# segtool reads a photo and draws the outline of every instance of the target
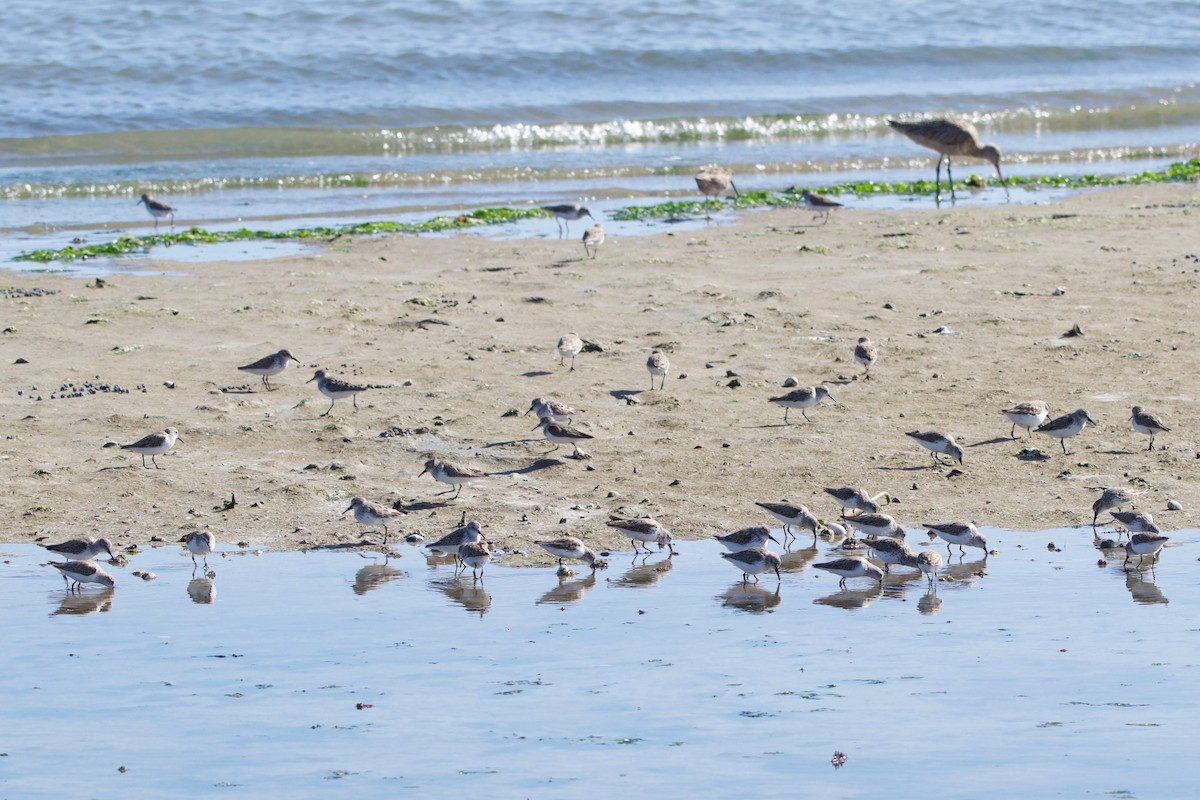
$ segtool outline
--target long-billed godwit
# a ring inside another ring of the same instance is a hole
[[[1008,197],[1009,191],[1000,167],[1000,151],[993,145],[980,145],[977,129],[969,121],[941,118],[916,122],[887,121],[889,125],[919,145],[932,149],[940,154],[935,176],[935,200],[940,201],[940,166],[945,160],[952,200],[956,199],[951,171],[951,156],[963,156],[986,160],[994,166]]]

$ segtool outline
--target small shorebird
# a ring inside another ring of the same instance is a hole
[[[1056,418],[1036,428],[1034,432],[1041,432],[1059,439],[1065,456],[1069,454],[1065,446],[1065,438],[1076,436],[1083,431],[1087,423],[1097,424],[1084,409],[1078,409],[1073,412]]]
[[[937,576],[937,572],[943,565],[943,560],[937,552],[929,550],[925,550],[916,556],[916,565],[927,578],[931,588],[936,587]]]
[[[839,587],[846,588],[846,580],[850,578],[869,577],[882,584],[885,572],[879,567],[860,557],[847,557],[828,562],[812,564],[814,568],[821,569],[840,576]]]
[[[145,457],[149,455],[155,468],[160,469],[155,460],[155,456],[169,451],[177,441],[182,441],[179,437],[178,431],[172,427],[168,427],[164,431],[150,434],[131,444],[120,445],[121,450],[128,450],[141,455],[144,469],[146,468]]]
[[[903,529],[890,514],[879,513],[862,513],[844,519],[846,524],[869,536],[905,539],[905,533]]]
[[[903,134],[919,145],[932,149],[939,153],[935,179],[935,201],[940,201],[940,166],[945,160],[952,200],[956,199],[950,165],[952,156],[972,157],[986,160],[994,166],[1008,197],[1009,191],[1000,167],[1000,151],[993,145],[980,145],[976,128],[968,121],[943,118],[913,122],[888,121],[889,126]]]
[[[180,538],[179,542],[184,544],[191,555],[194,566],[197,566],[196,555],[202,556],[205,568],[207,568],[207,555],[213,551],[215,546],[215,538],[211,532],[203,530],[198,530]]]
[[[356,394],[368,390],[369,386],[353,384],[341,379],[329,376],[325,369],[318,369],[306,383],[316,381],[317,387],[322,394],[331,399],[331,407],[320,416],[327,416],[332,410],[337,400],[348,396],[352,398],[354,409],[357,410]]]
[[[890,502],[891,498],[885,491],[873,497],[868,495],[864,490],[851,487],[828,487],[822,491],[834,498],[842,507],[842,518],[846,516],[846,511],[877,513],[878,509],[877,501],[881,498],[886,498],[885,502]]]
[[[869,372],[871,367],[876,361],[878,357],[878,348],[866,337],[860,337],[857,342],[853,356],[855,361],[864,367],[864,379],[869,379]]]
[[[58,570],[65,580],[69,580],[68,590],[79,590],[84,583],[94,583],[113,588],[115,584],[114,577],[90,561],[75,561],[57,562],[51,561],[47,564]]]
[[[491,559],[491,551],[486,541],[465,542],[458,547],[457,556],[464,568],[471,567],[474,580],[481,580],[484,567]]]
[[[751,576],[754,576],[754,582],[758,582],[758,574],[765,572],[774,571],[777,576],[777,580],[781,580],[780,568],[782,561],[779,556],[761,547],[755,547],[732,552],[721,553],[721,556],[743,573],[743,582],[749,582]]]
[[[558,559],[559,566],[563,565],[564,559],[581,560],[588,562],[595,569],[597,565],[597,555],[578,538],[569,536],[548,540],[538,540],[533,542]]]
[[[961,466],[963,462],[963,449],[954,441],[953,437],[934,431],[927,431],[923,432],[914,430],[905,434],[914,439],[917,443],[931,452],[931,457],[938,465],[945,465],[938,456],[943,454],[955,459]]]
[[[549,418],[555,421],[564,421],[570,424],[577,410],[563,403],[544,397],[536,397],[532,400],[530,409],[525,412],[526,416],[533,411],[539,419]]]
[[[1092,505],[1094,516],[1092,526],[1096,526],[1099,514],[1107,510],[1133,504],[1136,495],[1128,489],[1116,488],[1104,488],[1102,494]]]
[[[605,242],[605,235],[603,227],[601,223],[597,223],[586,230],[582,237],[582,242],[585,249],[585,255],[590,255],[591,258],[596,258],[599,248]]]
[[[453,553],[457,555],[460,546],[468,543],[481,542],[484,538],[478,521],[472,520],[436,541],[425,545],[425,548],[430,550],[434,553],[441,553],[446,554]]]
[[[565,366],[565,358],[570,357],[571,361],[570,371],[574,371],[575,367],[575,358],[583,350],[583,342],[576,332],[569,332],[560,337],[557,344],[557,351],[560,357],[560,366]]]
[[[383,544],[387,544],[388,534],[388,524],[395,524],[400,517],[405,515],[405,512],[380,504],[368,501],[361,497],[353,497],[349,506],[342,513],[343,515],[353,510],[355,521],[365,526],[372,527],[382,527],[384,533]]]
[[[1154,438],[1157,433],[1167,432],[1171,431],[1158,416],[1147,412],[1140,406],[1133,406],[1130,420],[1132,429],[1136,431],[1150,436],[1150,441],[1147,450],[1154,450]]]
[[[579,441],[594,439],[592,435],[585,433],[567,425],[556,423],[551,417],[542,417],[534,430],[541,428],[546,439],[555,445],[547,453],[557,450],[561,444],[571,444],[574,448],[572,457],[580,457]]]
[[[1016,439],[1015,428],[1019,426],[1026,429],[1031,439],[1033,429],[1044,423],[1049,414],[1048,405],[1043,401],[1028,401],[1017,403],[1011,407],[1000,411],[1012,422],[1011,438]]]
[[[269,382],[269,377],[280,373],[288,366],[289,362],[295,361],[298,365],[302,364],[288,350],[284,349],[245,365],[237,368],[242,371],[261,376],[262,382],[268,391],[273,390]]]
[[[173,229],[175,208],[147,194],[142,194],[139,200],[135,204],[143,204],[150,215],[154,218],[155,224],[155,233],[158,229],[158,220],[163,217],[169,216],[172,229]]]
[[[651,378],[651,390],[654,390],[654,378],[659,375],[662,379],[660,383],[659,390],[663,389],[665,385],[665,381],[670,367],[670,362],[668,356],[660,350],[654,350],[647,359],[646,364],[646,368]]]
[[[791,409],[799,408],[806,421],[811,421],[805,413],[805,409],[816,405],[826,398],[832,401],[837,402],[826,387],[818,385],[819,386],[797,388],[785,395],[769,398],[768,402],[775,403],[785,408],[785,424],[788,424],[788,414]]]
[[[1132,511],[1126,512],[1116,511],[1110,513],[1114,520],[1130,534],[1140,533],[1151,534],[1157,534],[1161,531],[1154,522],[1151,513],[1142,511]]]
[[[1168,537],[1150,533],[1138,533],[1131,536],[1130,541],[1125,545],[1126,555],[1123,567],[1127,565],[1130,557],[1135,554],[1139,556],[1138,567],[1142,564],[1145,555],[1150,555],[1154,559],[1169,539]]]
[[[712,537],[732,552],[756,548],[765,548],[767,540],[779,543],[770,533],[766,527],[756,526],[734,531],[728,534]]]
[[[926,523],[922,526],[947,542],[947,550],[950,555],[950,544],[957,544],[960,549],[960,555],[965,555],[964,547],[968,546],[980,548],[984,551],[984,559],[988,557],[988,547],[985,537],[980,534],[973,523]]]
[[[636,553],[639,549],[639,542],[648,554],[653,552],[648,546],[648,542],[656,542],[661,550],[664,546],[669,548],[671,554],[675,554],[671,535],[663,525],[651,517],[628,518],[614,517],[606,521],[607,526],[620,531],[630,539]]]
[[[885,537],[873,540],[868,540],[866,544],[872,552],[884,565],[884,573],[889,572],[891,564],[918,568],[916,554],[904,540]]]
[[[793,526],[811,531],[815,539],[821,527],[820,521],[803,504],[756,502],[756,505],[762,508],[783,524],[783,530],[785,534],[785,541],[788,534],[795,538],[795,533],[791,530]]]
[[[733,171],[727,168],[714,164],[705,167],[694,176],[698,189],[705,198],[719,198],[732,189],[736,197],[740,195],[733,182]],[[710,213],[706,207],[706,219],[711,219]]]
[[[47,545],[45,549],[73,561],[90,561],[102,552],[106,552],[110,559],[114,558],[111,548],[111,542],[105,538],[94,539],[88,538],[74,539],[55,544]]]
[[[845,206],[841,203],[837,202],[826,196],[805,189],[801,194],[805,207],[816,213],[814,219],[822,216],[824,220],[823,224],[828,222],[831,211]]]
[[[578,220],[585,216],[595,220],[587,207],[576,203],[543,206],[542,209],[554,217],[559,228],[560,238],[564,237],[564,232],[569,235],[569,221]]]
[[[450,484],[453,488],[436,494],[454,493],[450,500],[457,499],[464,484],[468,484],[474,481],[487,477],[487,473],[475,468],[436,458],[431,458],[424,462],[424,469],[417,477],[427,474],[431,475],[437,481]]]

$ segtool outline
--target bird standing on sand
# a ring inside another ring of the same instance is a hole
[[[288,350],[284,349],[245,365],[237,368],[242,371],[260,376],[264,385],[268,391],[273,390],[269,382],[269,377],[280,373],[288,366],[289,362],[294,361],[298,364],[302,364]]]
[[[174,427],[170,427],[161,432],[150,434],[131,444],[120,445],[120,449],[127,450],[140,454],[142,458],[143,467],[146,468],[145,457],[149,455],[155,468],[160,469],[156,463],[155,456],[169,451],[179,439],[178,431]]]
[[[1092,505],[1094,516],[1092,526],[1096,527],[1099,514],[1110,509],[1119,509],[1124,506],[1133,504],[1136,495],[1130,490],[1122,488],[1104,488],[1100,497]]]
[[[695,175],[695,181],[702,195],[708,198],[719,198],[732,189],[736,197],[740,196],[733,182],[733,172],[728,168],[713,164],[705,167]],[[706,219],[712,218],[706,208]]]
[[[788,424],[788,413],[793,408],[799,408],[806,421],[811,421],[805,413],[805,409],[816,405],[826,398],[836,403],[837,401],[825,386],[798,388],[783,396],[769,398],[768,402],[775,403],[785,408],[785,424]]]
[[[860,337],[857,342],[853,356],[855,361],[864,367],[864,379],[870,379],[869,372],[871,367],[876,361],[878,357],[878,348],[866,337]]]
[[[662,379],[659,386],[660,391],[665,386],[665,382],[670,366],[670,362],[668,356],[660,350],[654,350],[647,359],[646,366],[651,378],[651,390],[654,390],[654,379],[657,375]]]
[[[565,359],[569,356],[571,360],[570,372],[575,370],[575,358],[583,350],[583,342],[576,332],[569,332],[560,337],[557,344],[557,351],[560,357],[560,366],[565,366]]]
[[[1034,432],[1041,432],[1059,439],[1064,455],[1069,455],[1065,445],[1065,438],[1076,436],[1083,431],[1088,423],[1097,424],[1084,409],[1078,409],[1073,412],[1056,418],[1036,428]]]
[[[963,449],[954,441],[953,437],[934,431],[922,431],[905,432],[920,445],[930,451],[932,459],[939,465],[946,465],[939,457],[940,453],[955,459],[961,466],[963,462]]]
[[[935,201],[940,201],[940,165],[945,161],[952,200],[956,200],[951,172],[951,157],[958,156],[977,158],[988,161],[994,166],[1008,197],[1009,191],[1000,167],[1000,151],[993,145],[980,145],[977,129],[969,121],[942,118],[915,122],[888,121],[889,125],[919,145],[932,149],[939,153],[935,182]]]
[[[554,217],[559,227],[560,238],[564,237],[564,232],[569,235],[569,221],[578,220],[585,216],[595,220],[587,207],[576,203],[543,206],[542,209]]]
[[[888,504],[892,500],[886,491],[872,498],[865,490],[851,487],[828,487],[822,491],[834,498],[842,507],[841,517],[846,517],[846,511],[850,511],[870,513],[878,513],[877,500],[883,498]]]
[[[1147,450],[1154,450],[1154,440],[1156,433],[1169,432],[1171,429],[1165,425],[1161,419],[1155,415],[1147,412],[1140,406],[1133,406],[1130,419],[1132,429],[1136,431],[1150,436],[1150,441]]]
[[[583,235],[582,242],[585,249],[585,255],[590,255],[591,258],[596,258],[599,248],[605,242],[605,236],[602,224],[598,223],[588,228]]]
[[[579,442],[592,439],[593,436],[570,426],[555,422],[553,417],[540,417],[539,423],[533,430],[541,428],[545,439],[554,444],[552,449],[545,452],[549,453],[557,449],[562,443],[571,444],[574,448],[572,458],[584,458],[579,447]]]
[[[818,217],[823,217],[822,225],[828,222],[831,211],[844,207],[842,203],[837,202],[828,197],[809,190],[803,190],[801,194],[805,207],[815,213],[814,220]]]
[[[166,216],[170,216],[170,223],[173,231],[174,217],[175,209],[171,206],[147,194],[142,194],[139,200],[136,204],[143,204],[148,212],[155,219],[155,232],[157,233],[159,219]]]
[[[437,494],[454,493],[450,500],[457,499],[463,486],[486,477],[486,473],[478,469],[442,459],[430,458],[424,464],[424,469],[417,477],[428,474],[437,481],[450,484],[453,488]]]
[[[331,407],[320,416],[328,416],[337,400],[348,396],[352,398],[354,409],[357,410],[356,395],[370,387],[352,384],[344,380],[328,375],[324,369],[319,369],[306,383],[316,381],[317,387],[322,394],[331,399]]]
[[[1033,429],[1044,423],[1049,414],[1048,405],[1043,401],[1028,401],[1018,403],[1007,409],[1000,411],[1012,422],[1011,438],[1016,439],[1015,428],[1019,426],[1026,429],[1031,439]]]

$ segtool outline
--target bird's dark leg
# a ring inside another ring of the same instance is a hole
[[[1060,438],[1060,444],[1062,448],[1064,455],[1069,455],[1069,454],[1065,446],[1065,438]]]
[[[352,400],[353,406],[355,410],[358,410],[358,408],[356,400],[356,394],[352,394]]]
[[[788,416],[790,409],[786,407],[785,408],[785,424],[788,424]]]
[[[151,458],[152,463],[155,469],[162,469],[157,464],[156,460],[155,455],[152,455]]]
[[[807,421],[811,422],[810,418],[807,417],[806,412],[803,408],[802,411],[802,415],[805,419]]]
[[[1148,448],[1148,452],[1154,449],[1153,444],[1154,446],[1154,438],[1155,437],[1151,436],[1150,441]]]
[[[332,410],[336,401],[337,400],[331,400],[331,405],[324,414],[320,415],[323,416],[328,416],[329,414]]]
[[[951,193],[952,202],[956,200],[955,193],[951,171],[951,158],[946,155],[946,165],[949,185]]]
[[[1010,432],[1010,436],[1012,439],[1016,439],[1015,432],[1016,423],[1013,423],[1012,429]]]
[[[945,157],[940,155],[935,170],[935,203],[940,205],[940,173],[942,162]]]

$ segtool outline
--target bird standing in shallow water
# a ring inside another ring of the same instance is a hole
[[[384,533],[383,544],[387,544],[388,534],[388,525],[395,522],[406,513],[381,504],[370,502],[361,497],[353,497],[349,506],[342,513],[343,515],[353,510],[355,520],[360,524],[371,527],[381,527]]]
[[[887,121],[889,125],[919,145],[932,149],[939,153],[935,181],[935,202],[940,202],[940,176],[941,164],[945,160],[952,201],[956,199],[951,172],[951,156],[962,156],[982,159],[992,163],[1008,197],[1009,191],[1000,167],[1000,151],[993,145],[980,145],[976,128],[969,121],[941,118],[916,122]]]
[[[207,569],[207,555],[212,552],[215,546],[215,538],[210,531],[199,530],[183,536],[179,541],[185,545],[191,554],[194,566],[198,566],[196,562],[196,555],[203,556],[203,564]]]
[[[733,182],[733,172],[729,169],[715,164],[705,167],[695,175],[696,184],[702,195],[708,198],[718,198],[732,189],[736,197],[740,196]],[[712,219],[706,207],[706,219]]]
[[[155,219],[155,231],[157,234],[158,226],[158,221],[161,217],[170,216],[170,223],[173,231],[174,217],[175,209],[167,203],[158,200],[147,194],[142,194],[139,200],[136,204],[143,204],[148,212]]]
[[[543,206],[541,209],[553,215],[559,227],[560,238],[564,237],[564,232],[569,235],[569,221],[580,219],[585,216],[595,220],[588,208],[579,204],[572,203]]]

